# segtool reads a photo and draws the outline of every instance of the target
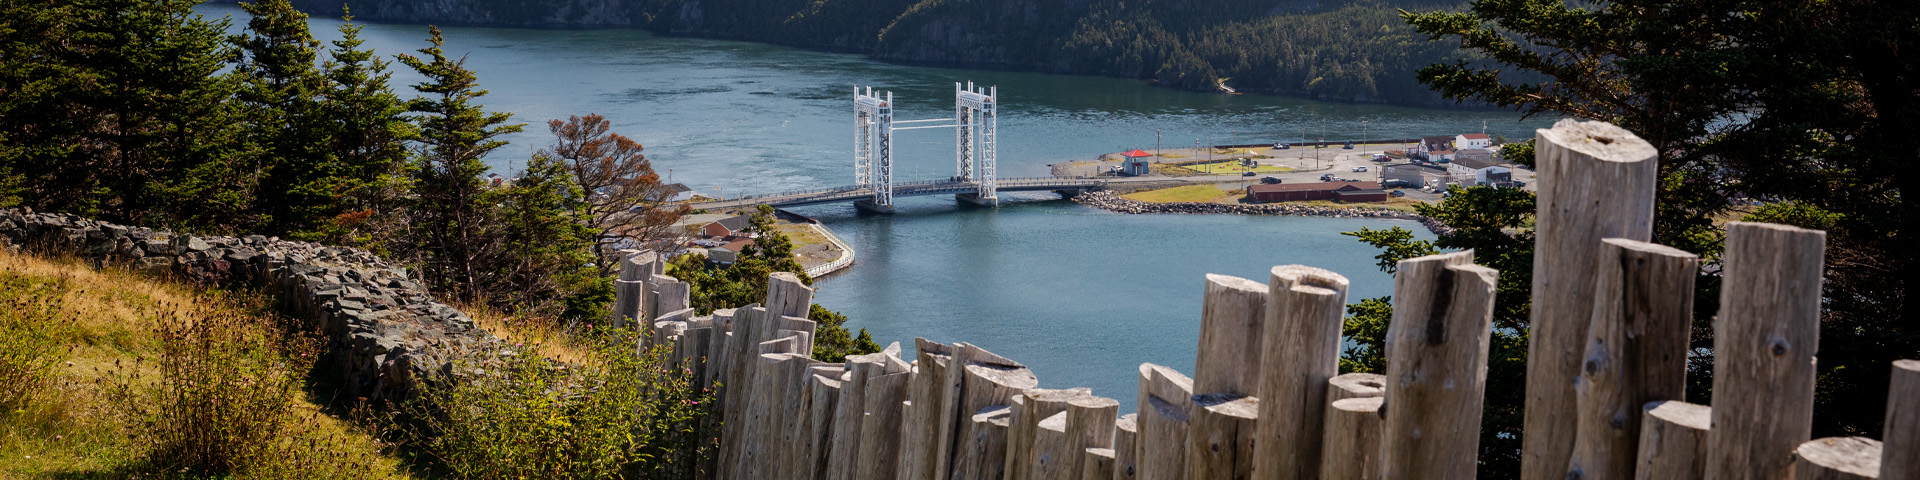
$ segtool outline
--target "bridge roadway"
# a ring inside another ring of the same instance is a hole
[[[846,202],[872,198],[874,190],[864,187],[847,186],[831,188],[747,196],[723,200],[695,203],[691,204],[691,208],[712,210],[755,205],[767,205],[775,207],[786,207],[838,202]],[[996,183],[996,192],[1035,191],[1085,191],[1103,187],[1108,183],[1107,179],[1083,177],[1025,177],[1021,178],[999,178]],[[894,197],[976,193],[979,188],[978,182],[968,181],[936,180],[898,183],[894,184]]]

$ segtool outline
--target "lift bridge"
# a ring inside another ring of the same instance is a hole
[[[854,154],[854,185],[822,189],[759,195],[692,204],[693,208],[712,209],[752,205],[793,206],[850,201],[860,210],[891,214],[896,197],[951,194],[964,203],[990,207],[998,205],[998,191],[1056,191],[1068,193],[1100,187],[1105,183],[1097,179],[1069,177],[998,178],[996,174],[997,144],[997,87],[977,87],[969,83],[955,83],[955,112],[953,118],[898,120],[893,119],[893,96],[891,92],[855,87],[853,102],[855,117]],[[955,134],[956,175],[943,180],[896,182],[893,176],[893,132],[925,129],[953,129]]]

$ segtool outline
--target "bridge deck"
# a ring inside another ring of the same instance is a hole
[[[785,207],[860,200],[873,197],[873,189],[855,186],[831,188],[748,196],[731,199],[690,204],[694,209],[720,209],[756,205],[767,205],[777,207]],[[1029,177],[997,179],[996,192],[1026,191],[1086,190],[1102,186],[1107,182],[1101,179],[1078,177]],[[936,180],[894,184],[893,196],[897,197],[976,193],[979,189],[979,183],[971,181]]]

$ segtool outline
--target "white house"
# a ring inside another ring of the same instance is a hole
[[[1473,177],[1476,185],[1487,185],[1511,181],[1511,172],[1509,168],[1492,164],[1490,160],[1478,155],[1463,155],[1450,162],[1447,167],[1450,174]]]
[[[1488,134],[1481,133],[1473,133],[1467,134],[1457,135],[1454,140],[1454,150],[1487,149],[1491,146],[1491,140]]]
[[[689,187],[682,183],[670,183],[662,187],[673,195],[666,201],[671,202],[681,202],[691,200],[694,195],[694,191]]]

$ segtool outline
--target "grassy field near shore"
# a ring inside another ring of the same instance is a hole
[[[1224,190],[1212,183],[1202,185],[1191,185],[1130,193],[1122,196],[1128,199],[1147,202],[1160,203],[1191,202],[1204,203],[1231,203],[1245,194],[1237,190]]]

